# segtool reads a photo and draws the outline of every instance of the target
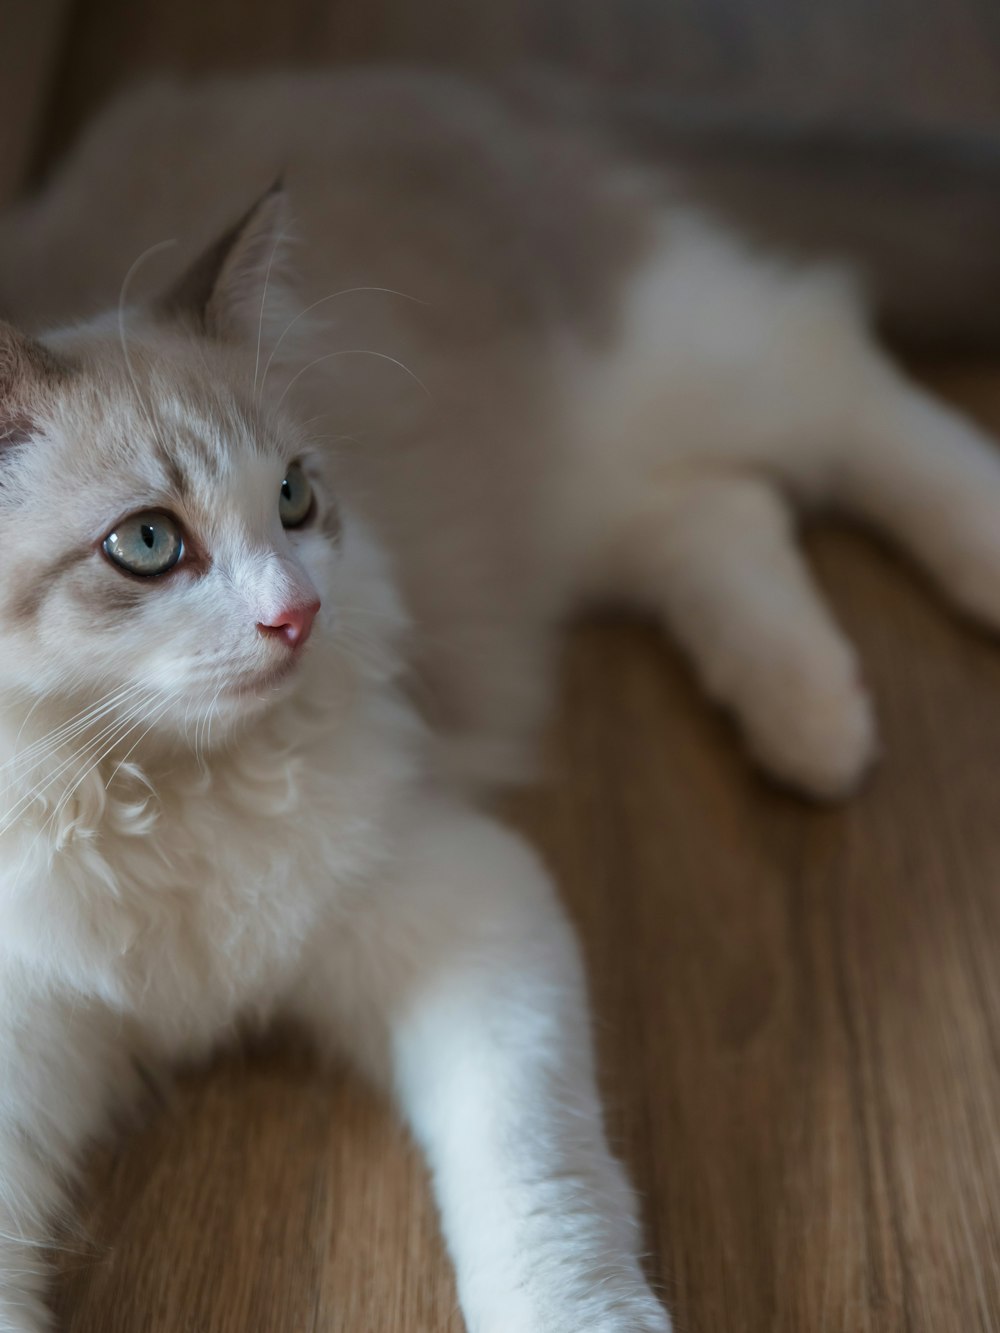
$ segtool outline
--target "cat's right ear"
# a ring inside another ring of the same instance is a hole
[[[283,294],[286,288],[285,253],[288,230],[287,195],[279,181],[260,197],[241,219],[201,255],[182,276],[160,304],[162,313],[187,319],[207,335],[225,341],[256,340],[260,334],[267,334],[267,325],[282,318],[284,310]]]
[[[0,321],[0,453],[15,445],[24,443],[37,431],[36,411],[45,396],[65,378],[68,368],[41,344],[23,334],[7,323]]]

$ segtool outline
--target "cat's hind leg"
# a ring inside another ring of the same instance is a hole
[[[887,535],[930,573],[940,588],[958,607],[992,629],[1000,629],[1000,450],[989,436],[970,420],[907,378],[874,348],[864,375],[858,379],[852,409],[853,427],[838,440],[818,498],[856,516]]]
[[[680,460],[692,466],[747,467],[774,478],[795,500],[850,512],[884,533],[925,567],[952,600],[990,626],[1000,628],[1000,452],[984,430],[908,378],[876,340],[865,300],[853,281],[838,269],[794,265],[758,253],[703,223],[680,228],[680,237],[657,252],[636,278],[625,304],[620,348],[601,384],[606,438],[623,421],[635,470],[648,481],[656,467]]]
[[[774,774],[814,794],[833,795],[849,789],[871,759],[875,744],[869,707],[858,682],[853,653],[824,607],[794,547],[791,506],[826,507],[858,517],[916,558],[957,606],[1000,630],[1000,452],[983,430],[907,378],[878,345],[858,292],[836,270],[801,268],[757,254],[710,225],[677,225],[636,276],[623,302],[621,325],[614,351],[576,384],[589,531],[601,533],[584,585],[654,608],[687,648],[708,690],[736,714],[759,761]]]
[[[850,789],[867,769],[876,748],[871,706],[861,683],[854,652],[827,609],[796,546],[793,517],[788,503],[775,487],[756,475],[721,472],[651,487],[641,510],[630,515],[612,554],[617,582],[664,619],[691,659],[707,693],[736,716],[753,756],[776,777],[819,797],[834,797]]]

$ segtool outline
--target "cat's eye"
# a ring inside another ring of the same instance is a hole
[[[311,516],[313,509],[313,495],[310,483],[300,463],[292,463],[288,468],[280,488],[279,505],[279,512],[282,524],[286,529],[301,527]]]
[[[132,515],[122,520],[104,539],[103,550],[112,562],[129,573],[142,577],[152,577],[165,574],[177,564],[183,552],[183,540],[179,526],[175,520],[165,513],[149,511]]]

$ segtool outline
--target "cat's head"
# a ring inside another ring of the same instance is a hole
[[[0,699],[65,700],[75,711],[91,705],[113,721],[127,714],[162,731],[193,732],[212,717],[215,737],[294,689],[305,657],[337,630],[338,602],[366,596],[351,580],[350,537],[326,468],[290,417],[263,403],[257,389],[259,307],[281,225],[282,197],[271,193],[157,304],[34,340],[0,324]]]

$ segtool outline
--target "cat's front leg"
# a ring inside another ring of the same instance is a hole
[[[543,870],[525,844],[498,825],[465,809],[443,805],[421,811],[391,880],[374,893],[352,924],[340,920],[328,940],[318,941],[297,1007],[322,1028],[333,1019],[365,1061],[383,1064],[431,1167],[446,1238],[456,1267],[461,1304],[470,1333],[668,1333],[669,1319],[647,1285],[637,1258],[640,1242],[633,1191],[607,1147],[594,1077],[583,980],[576,942]]]
[[[63,1191],[83,1144],[103,1128],[110,1092],[123,1093],[131,1072],[116,1023],[78,997],[60,999],[29,969],[0,957],[0,1333],[37,1333],[51,1326],[45,1303],[45,1252],[52,1238],[51,1228],[63,1203]]]

